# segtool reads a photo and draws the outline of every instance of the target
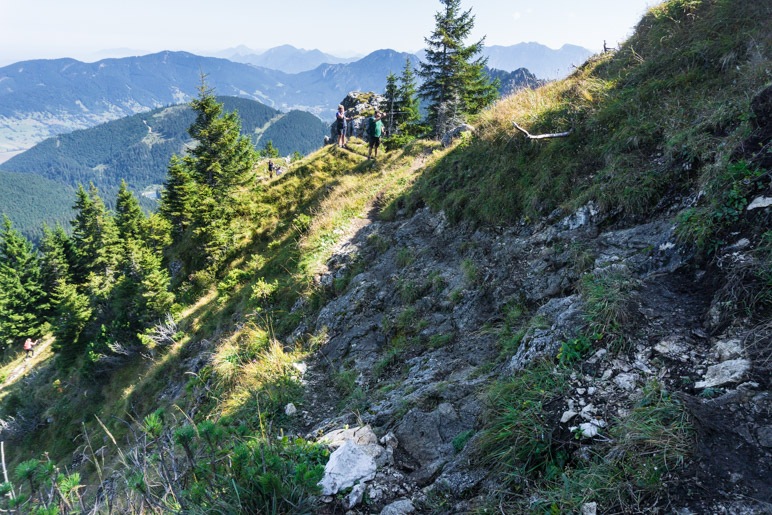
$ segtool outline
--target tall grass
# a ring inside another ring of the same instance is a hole
[[[452,220],[469,219],[495,224],[540,217],[557,208],[570,210],[592,199],[606,212],[614,211],[631,218],[650,213],[665,196],[681,194],[696,187],[695,182],[707,183],[725,167],[734,148],[748,132],[749,99],[769,81],[770,35],[763,22],[772,15],[768,2],[702,0],[665,2],[650,11],[639,24],[637,33],[616,52],[595,56],[565,80],[554,82],[538,89],[522,91],[504,99],[476,120],[477,137],[463,149],[453,151],[419,180],[414,194],[436,207],[445,209]],[[528,141],[512,127],[513,120],[533,134],[574,130],[568,138]]]

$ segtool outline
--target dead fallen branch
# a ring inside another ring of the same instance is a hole
[[[573,129],[570,129],[569,131],[558,133],[545,134],[537,135],[532,135],[526,130],[513,121],[512,123],[516,129],[524,133],[527,138],[536,140],[540,139],[544,139],[564,137],[568,136],[572,133]]]

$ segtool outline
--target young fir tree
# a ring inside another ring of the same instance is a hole
[[[393,134],[395,128],[396,128],[399,112],[402,110],[399,101],[399,89],[397,83],[397,78],[392,72],[387,77],[386,87],[384,92],[385,104],[383,108],[386,114],[386,120],[385,122],[387,134]]]
[[[112,323],[109,328],[110,332],[122,331],[121,340],[131,339],[140,331],[166,314],[170,308],[174,298],[169,291],[169,277],[162,267],[160,258],[148,243],[147,230],[150,226],[141,210],[138,200],[123,182],[116,200],[116,222],[122,247],[121,258],[118,264],[119,278],[110,295],[109,306],[112,316]]]
[[[41,314],[45,309],[45,300],[40,279],[40,267],[37,255],[31,243],[19,232],[13,228],[10,219],[4,215],[2,228],[0,230],[0,344],[3,348],[13,341],[38,334],[42,323]]]
[[[146,235],[145,226],[145,217],[137,199],[129,189],[125,181],[122,180],[117,194],[115,222],[117,227],[119,240],[123,242],[131,240],[145,239]]]
[[[259,153],[261,157],[266,158],[279,158],[280,154],[279,150],[273,145],[272,140],[268,140],[265,145],[263,149]]]
[[[52,350],[60,355],[65,366],[69,366],[84,352],[87,342],[81,336],[84,330],[92,318],[92,307],[88,296],[80,291],[74,284],[63,281],[57,285],[52,295],[52,301],[54,309],[54,315],[52,319],[53,333],[56,339],[52,345]]]
[[[419,74],[425,80],[419,89],[419,95],[428,102],[428,121],[434,131],[435,136],[439,137],[464,119],[467,115],[474,114],[497,98],[497,88],[485,75],[484,67],[488,59],[480,56],[485,38],[468,46],[464,46],[464,41],[473,29],[474,19],[470,9],[464,12],[460,11],[460,0],[440,0],[445,8],[435,15],[436,27],[430,37],[425,39],[427,45],[425,62],[421,63]]]
[[[41,261],[41,282],[44,293],[50,299],[58,286],[65,282],[72,282],[71,267],[75,260],[75,250],[71,240],[59,224],[52,230],[45,224],[43,228],[43,237],[41,241],[40,250],[42,254]],[[53,304],[50,304],[45,314],[48,319],[53,315]]]
[[[192,223],[199,190],[191,173],[192,161],[189,157],[183,158],[173,155],[170,161],[165,186],[161,194],[160,212],[169,223],[174,241],[179,241],[183,236]]]
[[[411,60],[407,57],[403,71],[400,77],[398,95],[398,104],[400,108],[397,125],[400,132],[410,135],[416,135],[418,124],[420,120],[420,109],[419,100],[417,96],[417,88],[415,75],[413,71]]]
[[[249,138],[241,135],[241,122],[236,112],[225,113],[223,104],[218,102],[211,89],[204,84],[199,87],[199,97],[190,102],[197,118],[187,132],[198,144],[190,151],[193,177],[196,182],[209,188],[216,201],[227,200],[235,188],[245,183],[257,160],[258,156]]]
[[[91,184],[87,193],[81,185],[76,194],[75,208],[77,212],[75,219],[71,223],[73,230],[72,238],[75,245],[77,258],[77,269],[76,282],[91,281],[95,289],[102,291],[109,288],[113,281],[116,266],[120,257],[118,233],[113,218],[106,208],[95,186]]]
[[[199,90],[200,96],[190,103],[196,114],[196,119],[189,129],[189,134],[198,142],[185,158],[173,157],[170,166],[166,192],[162,195],[161,212],[167,219],[172,227],[173,246],[172,253],[181,266],[180,276],[184,277],[204,269],[214,274],[235,242],[235,220],[240,208],[240,197],[237,193],[239,187],[247,183],[258,158],[258,154],[248,138],[241,135],[240,121],[236,113],[225,113],[222,104],[217,102],[211,90],[203,83]]]

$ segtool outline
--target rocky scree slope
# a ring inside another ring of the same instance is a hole
[[[485,228],[450,224],[443,213],[424,208],[412,213],[402,212],[395,221],[379,221],[376,210],[356,225],[357,231],[340,244],[317,283],[336,292],[344,282],[349,286],[297,329],[294,335],[323,334],[326,340],[306,373],[307,401],[300,416],[308,437],[322,439],[332,431],[338,449],[347,439],[362,446],[378,468],[325,489],[328,512],[376,513],[438,512],[432,501],[440,493],[447,502],[439,512],[466,512],[500,489],[497,477],[476,457],[475,447],[485,420],[486,394],[491,381],[514,376],[544,357],[556,357],[564,343],[576,340],[588,324],[588,302],[576,287],[584,276],[613,279],[624,293],[618,345],[595,344],[573,367],[567,392],[543,410],[554,434],[568,441],[575,457],[606,437],[614,423],[625,418],[653,382],[682,401],[695,429],[692,451],[683,466],[664,475],[660,494],[645,507],[680,513],[769,513],[772,506],[772,411],[770,381],[772,323],[738,315],[727,300],[727,276],[754,256],[750,240],[740,233],[708,263],[700,263],[675,235],[674,215],[695,200],[692,195],[665,199],[651,219],[629,226],[589,204],[573,213],[557,211],[537,223]],[[744,215],[762,227],[770,227],[772,186],[747,207]],[[507,348],[502,335],[513,310],[520,313],[520,343]],[[355,378],[355,384],[341,390],[340,377]],[[586,505],[602,513],[614,507]]]

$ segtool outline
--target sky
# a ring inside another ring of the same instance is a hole
[[[182,50],[207,56],[242,45],[257,51],[285,44],[305,49],[316,49],[340,57],[363,56],[375,50],[387,48],[413,53],[425,47],[424,38],[430,35],[435,25],[435,14],[443,8],[439,0],[390,0],[383,2],[354,2],[347,0],[104,0],[0,0],[0,67],[21,60],[68,57],[90,62],[110,56],[141,55],[167,50]],[[485,44],[508,46],[523,42],[537,42],[554,49],[571,43],[598,52],[605,41],[612,47],[625,40],[648,8],[661,0],[461,0],[461,7],[475,15],[474,31],[465,43],[470,44],[485,37]]]

